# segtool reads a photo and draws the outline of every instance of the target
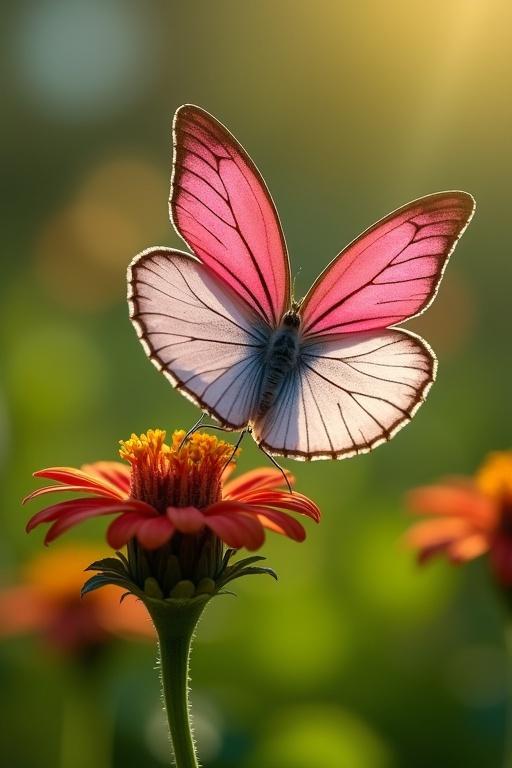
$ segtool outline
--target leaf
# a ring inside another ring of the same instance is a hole
[[[117,576],[113,576],[101,574],[96,575],[91,577],[83,586],[81,590],[81,597],[83,597],[90,592],[94,591],[104,586],[111,585],[124,587],[132,592],[132,587],[134,586],[128,579]]]
[[[243,576],[263,574],[272,576],[277,582],[278,577],[274,570],[268,567],[246,567],[227,575],[227,578],[222,579],[218,582],[218,586],[224,587],[228,583]]]
[[[85,570],[86,571],[113,572],[121,575],[128,576],[128,572],[123,562],[114,557],[108,557],[101,560],[96,561],[89,565]]]

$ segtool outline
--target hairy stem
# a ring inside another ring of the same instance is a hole
[[[156,606],[149,609],[158,634],[160,671],[163,697],[169,726],[174,758],[175,768],[198,768],[197,754],[192,734],[188,693],[189,658],[192,639],[197,622],[204,607],[204,603],[194,606],[190,605],[171,614],[166,610],[161,610]]]

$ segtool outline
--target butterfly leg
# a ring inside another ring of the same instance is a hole
[[[228,460],[225,463],[222,471],[223,473],[226,468],[232,461],[238,449],[239,448],[244,437],[250,430],[246,428],[241,433]]]
[[[202,413],[201,416],[193,426],[187,432],[183,438],[178,448],[178,453],[182,447],[192,434],[198,430],[202,423],[205,417],[205,413]]]
[[[273,456],[269,453],[260,445],[258,447],[271,462],[282,474],[290,494],[293,494],[293,490],[289,481],[286,473]]]

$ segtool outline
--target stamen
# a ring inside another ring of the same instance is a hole
[[[207,434],[181,430],[173,433],[170,445],[164,443],[166,434],[163,430],[150,430],[139,436],[132,434],[129,440],[121,441],[120,456],[131,464],[131,496],[147,502],[163,513],[168,506],[193,506],[201,508],[220,500],[222,475],[226,465],[235,459],[238,449],[238,444],[233,451],[233,445]]]

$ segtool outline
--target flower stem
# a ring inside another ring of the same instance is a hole
[[[197,622],[206,602],[193,605],[194,601],[186,601],[180,609],[168,611],[167,606],[162,610],[159,606],[160,601],[154,601],[152,607],[148,606],[158,635],[160,671],[163,697],[169,726],[176,768],[199,768],[191,727],[188,688],[189,658],[192,639]]]

